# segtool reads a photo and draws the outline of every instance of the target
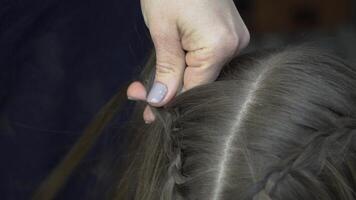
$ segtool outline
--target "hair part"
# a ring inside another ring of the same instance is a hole
[[[153,109],[157,118],[156,122],[147,127],[140,152],[130,168],[136,176],[130,176],[138,185],[133,184],[132,192],[134,199],[255,199],[355,199],[355,132],[356,94],[353,88],[356,88],[356,70],[339,59],[309,47],[296,47],[239,57],[230,62],[225,68],[216,82],[195,88],[180,95],[165,108]]]
[[[220,200],[224,199],[269,200],[312,200],[316,199],[331,200],[337,199],[344,200],[356,199],[356,68],[346,64],[340,59],[315,48],[302,45],[298,46],[243,55],[234,59],[223,68],[216,82],[194,88],[179,95],[165,107],[159,108],[151,107],[156,117],[156,121],[148,126],[137,116],[141,116],[145,103],[139,101],[134,117],[138,119],[132,121],[133,130],[128,135],[132,141],[131,149],[127,156],[127,165],[112,165],[103,169],[117,180],[109,183],[115,187],[104,195],[105,199],[164,200],[202,199]],[[64,168],[67,177],[88,150],[88,145],[82,152],[78,147],[85,145],[97,137],[113,115],[112,110],[118,110],[119,106],[114,99],[87,130],[67,157],[59,166],[39,189],[35,199],[52,199],[67,179],[57,179]],[[142,81],[148,90],[154,79],[155,56],[154,52],[142,73]],[[46,191],[51,191],[50,195],[46,195]]]

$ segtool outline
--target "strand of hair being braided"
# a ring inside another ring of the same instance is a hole
[[[186,179],[181,172],[182,162],[182,156],[181,149],[179,145],[179,141],[180,139],[176,132],[180,129],[176,120],[179,119],[179,112],[177,108],[175,109],[155,108],[151,107],[152,110],[157,119],[157,123],[161,123],[163,127],[164,131],[163,139],[164,147],[163,145],[165,155],[168,161],[167,174],[162,184],[163,188],[161,192],[161,199],[167,200],[174,199],[183,199],[179,193],[177,188],[180,184],[184,183]]]
[[[355,145],[354,140],[356,133],[356,119],[352,118],[341,118],[336,120],[334,126],[327,129],[320,130],[315,132],[305,146],[302,147],[300,151],[285,159],[275,167],[260,181],[253,186],[250,191],[247,199],[257,200],[262,199],[280,199],[284,197],[275,194],[277,187],[284,187],[282,183],[286,177],[294,179],[295,183],[300,185],[299,181],[303,179],[306,182],[310,181],[308,185],[310,193],[309,196],[323,194],[313,190],[313,189],[318,190],[327,187],[321,182],[314,181],[321,179],[308,179],[308,177],[314,176],[318,177],[325,169],[329,175],[336,177],[342,186],[337,189],[344,198],[341,199],[352,199],[356,198],[355,190],[354,186],[350,186],[350,181],[346,180],[353,177],[344,177],[337,169],[336,165],[341,166],[352,144]],[[318,199],[333,199],[336,197],[328,196],[324,196]],[[351,171],[351,176],[354,175]],[[347,169],[352,171],[353,169]],[[330,185],[335,183],[330,183]]]

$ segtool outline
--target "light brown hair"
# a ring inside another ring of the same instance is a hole
[[[132,135],[134,147],[130,153],[128,164],[123,172],[114,172],[119,178],[117,183],[112,183],[115,187],[102,199],[167,200],[191,199],[196,200],[227,200],[231,199],[252,200],[312,200],[316,199],[329,200],[350,200],[356,198],[356,68],[346,64],[340,59],[310,47],[298,47],[287,48],[245,55],[234,59],[226,65],[216,82],[194,88],[178,96],[164,108],[152,108],[156,116],[156,121],[150,125],[140,124]],[[154,68],[154,58],[143,73],[143,80],[148,88],[152,84]],[[141,114],[142,105],[137,113]],[[46,191],[45,187],[38,191]]]

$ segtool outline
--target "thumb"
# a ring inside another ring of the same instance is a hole
[[[147,102],[153,106],[163,106],[173,98],[176,94],[178,89],[182,86],[183,82],[183,76],[185,68],[185,53],[182,47],[179,36],[178,32],[175,26],[169,27],[165,29],[161,27],[156,31],[151,31],[150,29],[152,39],[155,47],[156,53],[156,67],[155,78],[154,83],[147,97]]]

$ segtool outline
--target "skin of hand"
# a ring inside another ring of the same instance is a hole
[[[179,92],[188,90],[196,86],[212,82],[216,79],[224,64],[226,63],[248,45],[250,38],[249,32],[232,0],[141,0],[141,8],[146,25],[150,32],[156,52],[156,69],[154,85],[148,94],[141,82],[134,82],[128,87],[127,92],[128,98],[132,100],[141,100],[146,101],[152,106],[160,107],[165,105]],[[150,123],[156,119],[148,105],[143,114],[144,119],[146,123]]]

